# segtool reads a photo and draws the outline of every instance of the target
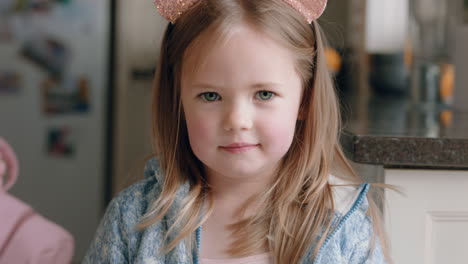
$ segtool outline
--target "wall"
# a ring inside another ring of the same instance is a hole
[[[73,58],[67,66],[67,73],[73,76],[85,75],[90,83],[90,111],[82,114],[75,113],[49,116],[44,113],[41,91],[41,84],[49,75],[39,67],[18,55],[21,44],[20,39],[0,43],[0,70],[14,70],[21,75],[21,90],[16,94],[0,96],[0,135],[12,145],[18,156],[20,168],[17,184],[10,190],[12,194],[30,205],[45,217],[67,229],[74,237],[76,242],[75,261],[79,262],[87,249],[96,229],[103,212],[104,195],[105,125],[107,82],[109,4],[108,0],[80,0],[79,5],[87,15],[85,24],[76,24],[72,13],[64,13],[65,20],[41,16],[32,24],[27,25],[33,29],[40,28],[64,42],[72,53]],[[71,126],[76,150],[72,157],[60,157],[47,154],[47,132],[50,127],[63,125]]]

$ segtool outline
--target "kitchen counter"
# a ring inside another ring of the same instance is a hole
[[[348,158],[357,163],[381,165],[387,168],[420,168],[453,169],[468,169],[468,111],[457,110],[440,107],[414,107],[407,98],[373,96],[368,98],[361,98],[349,96],[342,99],[343,131],[341,137],[341,143]]]

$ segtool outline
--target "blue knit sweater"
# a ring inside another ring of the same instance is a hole
[[[152,203],[160,195],[162,176],[159,172],[157,161],[153,159],[147,163],[145,170],[145,179],[139,181],[124,190],[110,202],[103,217],[88,251],[83,261],[84,264],[114,263],[161,264],[165,263],[176,264],[194,263],[199,264],[199,255],[201,228],[196,229],[196,236],[197,248],[190,255],[184,243],[179,243],[174,250],[165,255],[158,254],[165,245],[164,237],[177,211],[182,200],[188,192],[188,184],[179,190],[174,204],[162,221],[158,221],[142,231],[137,231],[133,228],[139,221],[140,217],[144,215]],[[364,263],[370,263],[374,264],[385,263],[379,243],[376,244],[376,248],[371,253],[370,246],[372,235],[372,227],[370,219],[366,214],[368,203],[366,196],[369,188],[369,184],[364,184],[359,187],[332,187],[338,189],[334,193],[336,212],[333,221],[333,232],[328,235],[316,258],[312,261],[310,257],[316,247],[311,246],[301,262],[301,264],[315,263],[320,264],[331,263],[335,264]],[[174,237],[169,237],[170,241]]]

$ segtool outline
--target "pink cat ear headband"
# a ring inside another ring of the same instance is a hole
[[[177,19],[185,12],[193,6],[193,5],[202,0],[154,0],[157,8],[162,16],[174,24]],[[304,16],[308,23],[310,24],[321,16],[326,8],[327,0],[282,0],[291,6]]]

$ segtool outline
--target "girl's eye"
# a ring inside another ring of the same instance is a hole
[[[210,102],[215,101],[220,99],[220,97],[217,93],[213,92],[206,92],[201,94],[202,99],[206,100],[204,101],[208,101]]]
[[[269,100],[274,96],[274,93],[269,91],[259,91],[256,96],[258,100],[259,99],[264,101]]]

